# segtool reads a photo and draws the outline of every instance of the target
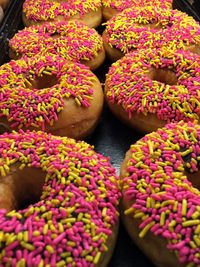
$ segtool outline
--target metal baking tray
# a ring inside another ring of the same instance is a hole
[[[86,141],[94,146],[96,151],[110,158],[111,162],[116,169],[119,175],[120,167],[126,152],[132,144],[143,136],[139,133],[134,131],[119,121],[111,114],[106,105],[105,104],[104,110],[98,125],[94,132]],[[122,223],[120,223],[119,234],[114,253],[108,267],[152,267],[154,266],[137,247],[130,238],[123,227]],[[9,60],[8,55],[8,40],[13,37],[16,31],[23,28],[21,17],[23,0],[17,0],[12,2],[12,4],[9,8],[9,11],[3,21],[0,31],[0,37],[2,40],[0,43],[0,65]],[[173,7],[187,13],[192,16],[197,20],[200,21],[200,10],[198,10],[199,4],[200,0],[174,0]],[[104,63],[95,73],[103,84],[105,80],[105,75],[107,72],[111,63],[107,59]],[[98,32],[102,32],[102,28],[100,27]]]

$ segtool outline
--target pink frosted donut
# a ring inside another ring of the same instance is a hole
[[[153,6],[147,6],[145,7],[139,7],[129,8],[121,12],[106,23],[106,28],[103,34],[103,38],[105,49],[110,59],[114,61],[120,58],[125,54],[136,49],[159,48],[164,46],[173,49],[175,47],[179,49],[187,49],[196,53],[200,54],[200,25],[191,17],[181,11],[158,8]]]
[[[84,65],[70,62],[55,55],[47,54],[43,56],[39,55],[32,58],[25,58],[15,61],[13,60],[5,64],[0,67],[0,122],[4,123],[6,128],[15,129],[31,129],[44,130],[52,133],[56,135],[72,137],[78,139],[83,138],[92,132],[97,124],[103,107],[103,92],[99,81],[95,75]]]
[[[163,8],[172,8],[172,1],[174,0],[150,0],[152,1],[146,0],[102,0],[102,9],[103,17],[107,20],[111,19],[114,16],[125,9],[131,7],[136,7],[140,6],[142,7],[146,6],[151,5]]]
[[[44,23],[45,21],[62,20],[80,20],[84,22],[87,26],[92,27],[97,27],[101,22],[102,15],[101,8],[101,0],[78,0],[74,1],[74,0],[63,1],[57,0],[59,1],[43,0],[25,0],[23,7],[23,21],[25,26],[31,26],[31,25]]]
[[[145,133],[154,131],[160,127],[164,126],[167,122],[196,120],[200,121],[200,96],[199,92],[200,88],[199,78],[200,64],[200,56],[184,50],[172,51],[168,49],[157,50],[142,50],[128,54],[113,64],[110,68],[106,78],[105,87],[105,97],[112,112],[119,118],[128,124],[133,128]]]
[[[117,235],[118,223],[118,206],[120,195],[117,177],[107,158],[94,152],[91,146],[83,142],[76,142],[72,139],[53,136],[43,132],[25,132],[21,131],[0,135],[0,151],[1,159],[0,172],[1,176],[0,187],[0,258],[1,266],[18,267],[26,266],[31,267],[47,266],[66,267],[106,267],[111,257]]]
[[[82,63],[88,66],[93,70],[101,65],[105,58],[105,53],[101,36],[97,32],[97,31],[86,26],[82,22],[74,21],[67,21],[65,22],[53,22],[45,23],[41,25],[33,26],[26,28],[20,31],[9,41],[10,53],[10,57],[15,59],[20,57],[24,55],[31,57],[39,53],[44,53],[48,52],[56,54],[71,61]]]
[[[167,267],[200,266],[200,183],[199,174],[200,152],[200,126],[190,122],[186,123],[182,121],[181,122],[168,124],[166,127],[147,135],[130,147],[127,153],[121,168],[122,199],[121,203],[122,211],[122,219],[130,235],[143,252],[151,259],[155,266],[162,267]]]

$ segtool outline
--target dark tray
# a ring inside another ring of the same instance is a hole
[[[119,175],[120,166],[126,152],[129,148],[131,144],[135,142],[143,136],[120,122],[111,114],[105,105],[101,119],[95,131],[86,141],[95,146],[96,151],[110,158],[111,162],[116,169]],[[138,248],[134,244],[126,232],[121,222],[120,224],[119,235],[114,253],[110,263],[109,263],[108,267],[152,267],[154,266]],[[3,40],[0,45],[0,65],[9,60],[8,55],[8,41],[18,29],[22,28],[21,13],[23,0],[19,0],[12,2],[12,7],[10,7],[8,16],[4,19],[2,27],[0,28],[0,32]],[[192,5],[187,0],[174,0],[173,7],[185,12],[194,17],[195,19],[200,21],[200,17],[194,8],[194,1]],[[94,73],[98,76],[102,83],[104,83],[106,74],[110,65],[110,61],[107,61]],[[200,0],[196,0],[198,3]]]

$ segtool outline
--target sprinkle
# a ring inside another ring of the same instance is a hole
[[[143,238],[150,229],[150,228],[156,223],[152,221],[152,222],[146,225],[139,234],[139,237],[142,238]]]
[[[187,201],[188,200],[184,199],[182,201],[182,216],[186,216],[187,210]]]
[[[197,225],[200,223],[200,220],[189,220],[187,221],[182,223],[183,227],[185,227]]]

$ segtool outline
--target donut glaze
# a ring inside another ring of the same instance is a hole
[[[135,7],[139,6],[143,7],[147,5],[151,5],[163,8],[172,8],[172,0],[150,0],[152,1],[146,0],[119,0],[115,1],[111,0],[102,0],[102,9],[103,17],[107,20],[111,19],[112,17],[125,9],[131,7]]]
[[[15,59],[20,57],[23,55],[30,57],[34,56],[39,53],[43,53],[48,52],[52,53],[57,54],[62,57],[72,61],[82,63],[88,66],[92,69],[96,69],[104,61],[105,55],[103,44],[101,36],[97,32],[97,31],[86,26],[82,22],[74,21],[67,21],[65,22],[53,22],[45,23],[41,25],[33,26],[24,29],[20,31],[9,41],[10,53],[10,57]]]
[[[103,106],[103,93],[100,83],[94,74],[84,65],[76,63],[72,63],[55,55],[47,54],[42,56],[39,55],[34,58],[26,58],[15,61],[11,61],[5,64],[0,67],[0,122],[4,123],[12,129],[29,129],[44,130],[53,133],[57,135],[77,138],[83,138],[94,130],[100,116]]]
[[[111,60],[115,61],[120,58],[125,54],[133,50],[139,49],[156,48],[165,47],[189,50],[194,52],[200,55],[200,25],[193,18],[182,12],[177,10],[162,9],[154,6],[147,6],[143,7],[139,7],[129,8],[121,12],[106,23],[106,28],[103,34],[104,45],[107,53]]]
[[[26,26],[30,26],[34,24],[40,24],[46,21],[59,20],[72,20],[76,19],[81,20],[89,27],[97,27],[101,22],[102,13],[101,10],[101,0],[85,0],[67,1],[35,0],[25,0],[23,7],[23,21]]]
[[[123,57],[123,58],[112,64],[107,75],[105,85],[105,96],[108,104],[112,112],[118,117],[127,123],[132,127],[146,133],[151,132],[164,125],[168,122],[180,121],[181,120],[188,121],[196,120],[200,121],[200,96],[199,92],[200,88],[199,78],[200,64],[200,56],[190,52],[182,50],[177,50],[173,51],[168,49],[153,50],[149,49],[130,53]]]
[[[95,153],[91,146],[86,143],[67,138],[58,137],[42,132],[25,132],[21,131],[0,135],[0,144],[1,164],[0,168],[1,178],[0,188],[6,185],[15,201],[9,206],[8,210],[0,209],[0,258],[1,266],[19,267],[24,266],[31,267],[46,266],[71,267],[76,266],[80,267],[85,266],[106,266],[116,238],[116,233],[118,218],[117,208],[120,195],[117,177],[107,158]],[[23,209],[19,208],[26,198],[39,199]],[[7,194],[1,194],[0,203],[9,201]]]
[[[200,194],[199,190],[200,186],[199,175],[200,145],[200,126],[191,122],[186,123],[182,121],[177,123],[172,123],[157,131],[147,135],[133,145],[127,153],[121,168],[122,198],[123,219],[130,234],[135,241],[154,263],[157,266],[171,267],[180,266],[200,266]]]

